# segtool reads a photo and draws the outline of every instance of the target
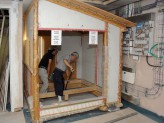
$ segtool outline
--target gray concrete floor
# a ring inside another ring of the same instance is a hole
[[[145,116],[141,114],[130,108],[127,108],[119,111],[118,111],[110,113],[109,113],[102,115],[86,119],[82,120],[80,120],[72,123],[158,123]],[[134,114],[135,112],[135,115],[130,115],[133,114]]]
[[[4,112],[0,111],[0,123],[19,123],[17,122],[21,123],[25,123],[25,119],[24,116],[23,111],[17,112]]]

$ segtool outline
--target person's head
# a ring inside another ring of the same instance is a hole
[[[56,48],[51,48],[47,51],[49,52],[53,54],[53,55],[57,55],[58,51],[58,49]]]
[[[79,58],[79,54],[77,52],[73,52],[72,54],[71,52],[71,62],[77,62],[78,58]]]

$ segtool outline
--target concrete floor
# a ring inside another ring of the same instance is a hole
[[[136,111],[136,112],[140,112],[137,115],[124,119],[120,121],[115,122],[118,123],[164,123],[164,118],[162,117],[157,116],[157,115],[151,112],[134,105],[125,101],[123,101],[124,107],[121,109],[126,109],[129,107]],[[65,117],[60,118],[45,122],[46,123],[68,123],[73,122],[77,123],[83,121],[85,123],[84,121],[89,119],[86,118],[92,119],[96,118],[95,117],[99,119],[106,119],[101,117],[103,117],[103,115],[107,115],[107,118],[109,118],[108,114],[109,115],[111,115],[113,117],[112,115],[115,113],[120,113],[118,112],[111,113],[107,112],[102,112],[98,110],[93,110],[95,111],[84,112],[86,113],[77,114]],[[23,111],[13,113],[9,112],[1,112],[0,110],[0,123],[31,123],[31,119],[29,111],[27,107],[27,105],[25,101],[24,103],[24,107]],[[95,97],[91,94],[81,94],[79,95],[74,95],[70,97],[70,100],[78,100],[82,98],[90,98]],[[57,100],[57,98],[48,98],[50,99],[45,99],[44,104],[45,105],[46,105],[50,104],[55,103],[53,102]],[[97,122],[95,123],[98,123],[98,120],[94,120]],[[102,118],[99,118],[100,117]]]
[[[158,123],[145,116],[141,114],[130,108],[127,108],[119,111],[118,111],[110,113],[109,113],[102,115],[86,119],[74,122],[72,123],[96,123],[94,122],[99,123]]]
[[[0,123],[19,123],[17,122],[22,123],[26,123],[25,120],[24,114],[23,111],[17,112],[11,113],[13,112],[1,112],[0,110]]]

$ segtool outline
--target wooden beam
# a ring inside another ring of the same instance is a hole
[[[34,8],[34,0],[30,3],[30,6],[29,6],[24,14],[24,15],[25,20],[31,10],[32,8],[33,6]]]
[[[103,68],[103,84],[102,91],[102,95],[107,98],[108,90],[108,72],[110,68],[107,66],[109,66],[108,59],[109,61],[108,54],[108,23],[106,23],[106,28],[107,32],[104,32],[103,43],[104,48],[103,49],[103,55],[104,53],[103,60],[104,61]]]
[[[118,88],[119,92],[118,93],[118,103],[121,103],[121,99],[122,87],[122,74],[123,60],[123,51],[122,53],[123,48],[122,50],[123,46],[122,48],[123,42],[122,44],[123,40],[123,33],[124,29],[120,29],[120,61],[119,68],[120,66],[119,71],[119,75]]]
[[[38,48],[37,50],[38,46],[38,0],[33,0],[34,4],[34,23],[33,27],[34,27],[33,47],[33,53],[34,51],[33,60],[34,58],[33,65],[33,99],[34,115],[34,122],[39,122],[40,117],[39,108],[40,110],[39,97],[39,83],[38,79],[39,81],[38,74]]]
[[[97,89],[97,87],[95,86],[91,86],[93,87],[86,87],[74,89],[66,90],[64,92],[64,96],[66,96],[66,98],[64,99],[68,100],[68,98],[67,98],[69,95],[82,93],[96,91]],[[48,93],[40,94],[40,98],[46,98],[55,97],[56,96],[55,92],[50,92]]]
[[[80,0],[78,1],[89,3],[97,4],[101,4],[102,6],[103,2],[100,0]]]

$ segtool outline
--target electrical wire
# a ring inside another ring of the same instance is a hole
[[[149,61],[149,56],[147,54],[146,58],[147,64],[152,67],[161,67],[163,66],[158,66],[150,64]]]

